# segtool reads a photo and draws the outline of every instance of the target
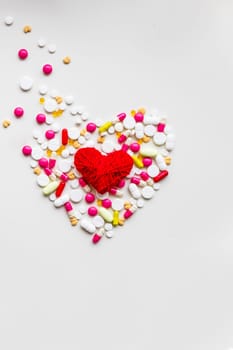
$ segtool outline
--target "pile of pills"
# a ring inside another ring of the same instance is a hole
[[[43,196],[49,198],[55,209],[62,209],[67,216],[72,226],[78,226],[84,231],[91,235],[91,239],[94,244],[98,243],[102,237],[113,238],[115,227],[122,226],[139,209],[144,207],[145,202],[153,198],[161,183],[169,174],[168,169],[171,163],[171,153],[175,144],[175,137],[171,127],[165,118],[157,111],[146,111],[143,107],[128,113],[123,112],[113,117],[108,121],[97,119],[89,120],[89,115],[85,108],[75,102],[75,98],[71,95],[66,96],[51,88],[46,84],[38,86],[38,112],[34,117],[35,128],[32,134],[33,142],[22,146],[22,154],[30,159],[30,165],[36,177],[36,182],[41,190]],[[74,164],[74,156],[79,149],[93,146],[104,155],[121,149],[132,158],[134,164],[129,174],[119,182],[118,186],[111,188],[108,193],[100,194],[90,184],[86,183],[84,175],[79,173]],[[24,92],[31,90],[35,85],[32,79],[24,75],[19,82],[20,89]],[[26,60],[30,51],[22,47],[18,52],[18,60]],[[13,115],[17,118],[23,117],[25,109],[21,106],[16,106],[13,111]],[[47,76],[53,73],[53,66],[48,63],[39,68]],[[4,23],[8,26],[13,25],[13,17],[7,16]],[[47,49],[50,54],[54,54],[56,50],[56,45],[50,44]],[[42,38],[37,41],[40,48],[46,46],[46,41]],[[68,64],[72,61],[69,56],[63,58],[63,64]],[[22,31],[27,34],[33,29],[29,26],[25,26]],[[10,125],[10,121],[4,120],[3,125],[5,129]]]

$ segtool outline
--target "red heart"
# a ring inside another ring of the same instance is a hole
[[[127,176],[131,170],[133,165],[133,161],[131,157],[125,152],[121,150],[112,152],[107,155],[101,154],[97,149],[93,148],[80,148],[76,153],[74,157],[74,163],[76,168],[81,174],[86,182],[96,189],[99,193],[103,194],[119,184],[121,180]]]

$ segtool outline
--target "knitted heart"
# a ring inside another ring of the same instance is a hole
[[[95,188],[99,193],[103,194],[106,192],[110,191],[113,187],[117,186],[124,177],[128,175],[131,170],[133,165],[133,161],[131,157],[125,152],[121,150],[113,152],[107,155],[104,155],[94,148],[82,148],[76,152],[74,159],[74,163],[77,169],[82,175],[84,179],[87,183]]]

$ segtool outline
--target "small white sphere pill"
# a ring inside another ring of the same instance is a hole
[[[75,147],[71,146],[68,147],[69,155],[73,155],[77,152],[76,151]]]
[[[56,45],[54,44],[49,44],[48,47],[48,52],[52,54],[56,52]]]
[[[158,191],[160,188],[160,183],[156,182],[158,183],[154,183],[153,185],[153,189],[156,191]]]
[[[148,125],[146,125],[144,129],[144,134],[149,137],[155,136],[154,135],[156,131],[156,129],[154,125],[150,124]]]
[[[39,92],[42,96],[43,95],[47,94],[48,90],[48,87],[45,85],[41,85],[39,88]]]
[[[96,229],[95,225],[90,222],[90,221],[86,219],[82,219],[80,222],[80,227],[87,232],[91,234],[95,233]]]
[[[57,133],[58,132],[61,130],[61,126],[58,122],[54,122],[51,126],[51,129],[55,132]]]
[[[42,158],[43,154],[43,150],[39,147],[33,147],[32,150],[31,157],[35,160],[40,160],[38,159]]]
[[[142,195],[144,199],[151,199],[154,195],[154,191],[152,187],[150,186],[145,186],[142,190]]]
[[[73,140],[77,140],[79,138],[80,134],[80,132],[78,128],[76,127],[72,127],[68,129],[68,134],[69,138]]]
[[[41,145],[42,150],[47,150],[48,146],[48,142],[43,142]]]
[[[71,164],[72,165],[70,160],[64,159],[60,159],[58,163],[59,170],[65,173],[69,172],[71,168]]]
[[[143,199],[141,198],[137,200],[136,204],[138,208],[143,208],[144,207],[144,203],[145,203]]]
[[[71,105],[74,101],[74,97],[71,95],[69,95],[65,97],[64,100],[67,105]]]
[[[52,125],[54,121],[54,118],[50,116],[46,116],[46,124],[48,125]]]
[[[158,146],[159,146],[163,145],[166,141],[166,135],[162,132],[156,132],[153,138],[154,143]]]
[[[110,223],[106,223],[104,226],[105,230],[108,231],[112,230],[113,229],[113,225]]]
[[[51,139],[53,140],[49,140],[48,143],[48,149],[52,151],[56,151],[60,148],[60,144],[61,145],[59,140],[57,139]]]
[[[64,149],[61,153],[62,158],[68,158],[70,154],[69,149],[65,148],[67,149]]]
[[[119,211],[123,209],[124,207],[124,200],[119,198],[114,198],[112,201],[112,206],[113,210]]]
[[[46,174],[40,173],[42,174],[38,175],[36,180],[38,185],[41,187],[43,187],[47,186],[50,181],[48,176]]]
[[[33,168],[37,167],[38,163],[36,160],[31,160],[30,164],[31,168]]]
[[[77,179],[73,179],[75,180],[70,180],[69,183],[71,188],[73,189],[77,189],[79,187],[79,183]]]
[[[96,228],[100,228],[104,226],[105,221],[104,220],[101,216],[97,215],[93,218],[93,219],[92,221]]]
[[[101,146],[102,151],[108,154],[109,153],[113,152],[114,148],[114,144],[112,142],[108,141],[104,141]]]
[[[21,90],[26,91],[27,91],[31,90],[33,85],[33,81],[32,78],[31,78],[27,76],[22,76],[24,77],[20,78],[19,83],[19,87],[20,85]]]
[[[87,121],[89,117],[89,114],[86,112],[82,113],[82,116],[81,117],[83,121]],[[80,111],[79,114],[81,114]]]
[[[123,121],[123,125],[125,129],[132,129],[134,128],[136,123],[134,118],[130,116],[126,116],[126,117]]]
[[[55,193],[53,193],[49,195],[49,200],[53,202],[57,199],[55,198],[57,198]]]
[[[83,198],[83,191],[80,189],[74,189],[70,191],[70,198],[72,202],[76,203],[80,202]]]
[[[117,122],[114,127],[116,132],[122,132],[124,128],[122,123],[121,122]]]
[[[8,26],[13,24],[14,20],[12,16],[6,16],[4,20],[5,24],[8,25]]]
[[[113,230],[109,230],[105,232],[105,236],[110,239],[111,238],[115,235],[114,234]]]
[[[87,210],[87,205],[85,204],[81,204],[78,209],[79,209],[79,210],[81,214],[85,214]]]
[[[39,40],[37,42],[38,47],[43,48],[46,44],[46,40],[43,38],[39,38]]]
[[[57,110],[57,104],[56,100],[55,100],[51,98],[47,98],[45,101],[43,106],[45,111],[49,113],[51,113]]]
[[[147,172],[149,176],[153,178],[154,177],[158,175],[160,171],[159,170],[158,166],[157,166],[154,164],[150,165],[147,169]]]
[[[80,136],[78,139],[79,144],[81,145],[85,144],[86,140],[84,136]]]
[[[54,204],[55,208],[56,206],[57,208],[62,206],[69,201],[69,195],[65,194],[66,195],[63,195],[55,199]]]

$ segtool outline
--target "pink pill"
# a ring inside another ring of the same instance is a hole
[[[86,194],[85,199],[87,203],[93,203],[95,200],[95,195],[92,193],[90,192]]]
[[[102,202],[102,206],[107,209],[111,207],[112,205],[112,201],[110,199],[106,198],[107,199],[103,199]]]
[[[149,174],[148,176],[147,172],[144,171],[140,173],[140,178],[141,176],[142,180],[147,181],[149,178]]]
[[[51,74],[53,70],[52,65],[48,64],[45,64],[42,69],[44,74],[47,75]]]
[[[49,140],[53,139],[55,136],[55,132],[52,130],[47,130],[45,133],[45,137]]]
[[[49,163],[48,159],[45,158],[41,158],[38,163],[40,164],[38,165],[42,168],[47,168],[49,164]]]
[[[141,112],[137,112],[134,116],[135,121],[138,122],[142,122],[144,118],[144,116]]]
[[[119,121],[123,121],[126,117],[126,114],[125,113],[121,113],[117,115],[117,116],[119,120]]]
[[[96,216],[98,212],[97,208],[93,206],[91,207],[89,207],[88,210],[88,214],[91,216]]]
[[[124,187],[126,182],[125,181],[123,178],[118,184],[117,187],[119,188],[123,188]]]
[[[25,145],[24,147],[23,145],[22,152],[25,156],[27,156],[31,155],[32,151],[32,150],[31,146],[27,145]]]
[[[36,120],[38,124],[43,124],[46,120],[46,116],[44,114],[40,113],[41,114],[37,114],[36,119]]]
[[[139,143],[135,142],[133,142],[130,146],[130,150],[135,153],[139,151],[140,150],[140,146]]]
[[[159,132],[163,132],[165,128],[166,125],[163,123],[159,123],[157,126],[157,131]]]
[[[23,116],[24,112],[24,111],[22,107],[17,107],[14,109],[14,113],[15,117],[19,118]]]
[[[142,161],[144,166],[147,167],[151,165],[152,163],[152,159],[150,158],[145,157],[145,159],[144,157]]]
[[[91,122],[86,125],[86,130],[91,133],[93,133],[96,129],[96,124]]]
[[[26,59],[28,56],[28,51],[25,49],[20,49],[18,52],[18,57],[22,60]]]

